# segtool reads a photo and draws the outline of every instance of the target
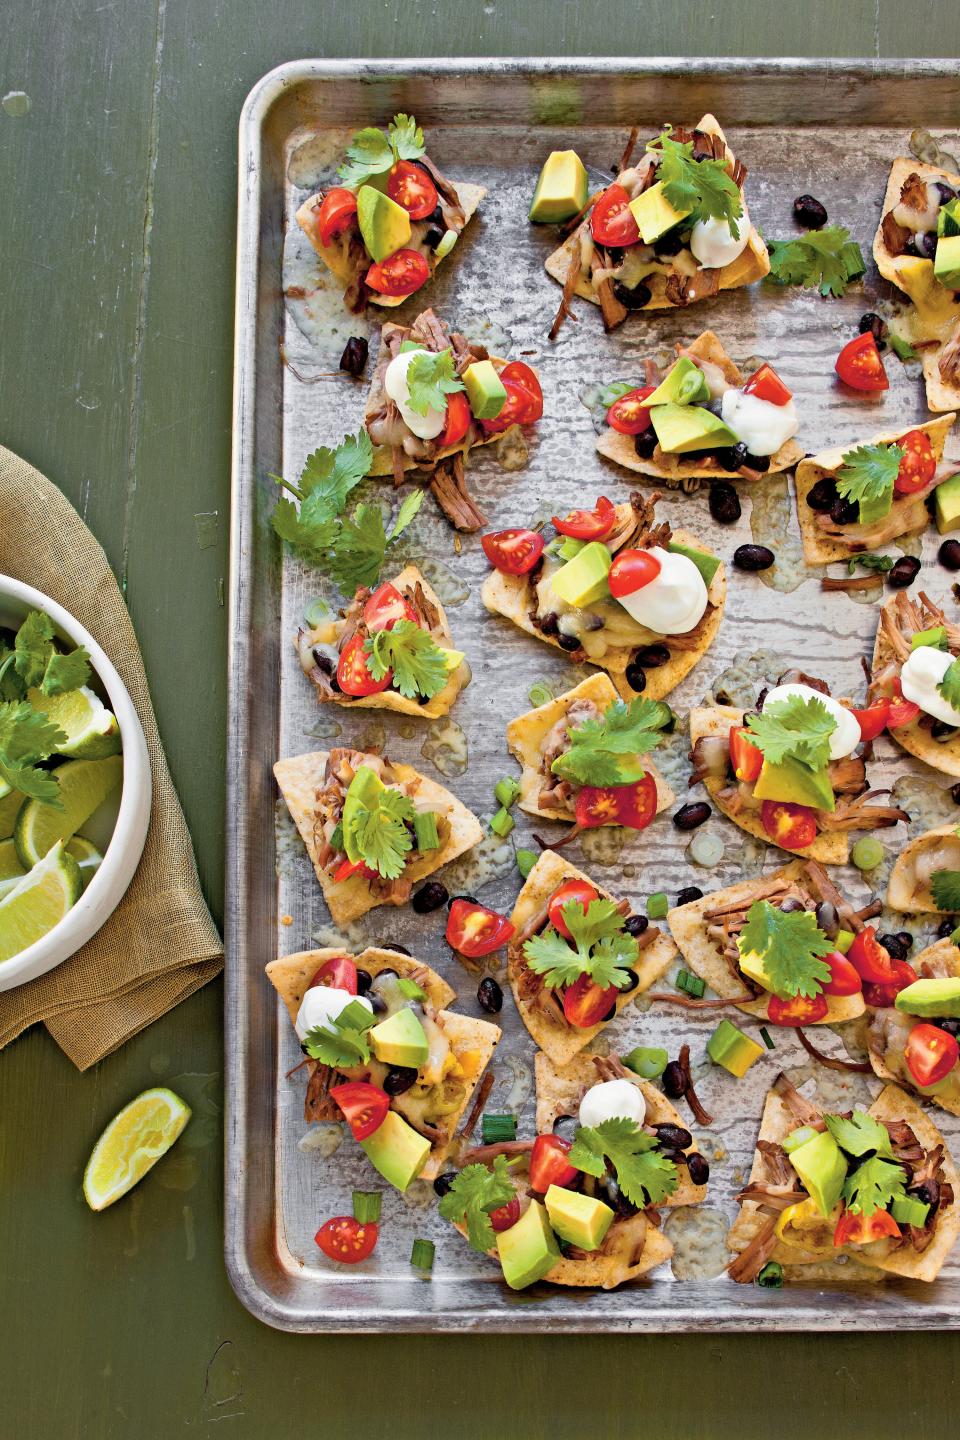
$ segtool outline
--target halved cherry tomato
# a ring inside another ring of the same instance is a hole
[[[519,1220],[520,1206],[519,1196],[515,1195],[508,1203],[495,1209],[489,1213],[491,1224],[495,1232],[500,1233],[512,1227]]]
[[[501,372],[501,377],[507,397],[499,413],[490,419],[480,419],[479,423],[486,434],[498,433],[514,424],[526,425],[534,422],[542,413],[542,405],[539,410],[532,392],[519,383],[508,378],[504,380]]]
[[[758,778],[763,764],[763,754],[750,739],[748,730],[741,726],[731,726],[729,733],[729,749],[731,766],[738,781],[752,783]]]
[[[893,682],[894,697],[890,700],[887,721],[887,730],[893,730],[904,727],[914,722],[922,713],[920,707],[902,696],[902,686],[898,676]]]
[[[482,548],[490,563],[501,572],[514,575],[524,574],[532,570],[543,551],[545,542],[541,533],[525,529],[509,529],[484,535],[481,539]]]
[[[619,992],[616,986],[604,988],[594,982],[589,975],[583,974],[570,986],[564,991],[563,1002],[564,1016],[570,1024],[578,1028],[588,1028],[596,1024],[606,1016],[615,1002]]]
[[[890,386],[874,336],[869,330],[858,335],[844,346],[835,362],[835,370],[841,380],[850,387],[860,391],[872,392],[886,390]]]
[[[923,430],[913,429],[895,443],[906,452],[900,462],[894,485],[895,492],[902,494],[912,494],[925,488],[934,477],[937,463],[929,436]]]
[[[863,988],[864,1001],[869,1006],[875,1008],[889,1008],[894,1005],[898,993],[918,979],[916,972],[908,962],[897,960],[893,962],[893,977],[887,982],[880,984],[864,981]]]
[[[320,206],[317,218],[318,235],[322,246],[329,246],[333,239],[350,225],[357,213],[357,198],[355,193],[344,188],[334,187],[325,194]]]
[[[489,954],[503,946],[512,938],[515,928],[511,922],[499,913],[473,902],[458,897],[451,903],[446,931],[446,939],[452,948],[468,958],[478,958]]]
[[[582,509],[572,511],[565,517],[552,516],[552,522],[557,530],[563,535],[586,541],[602,539],[610,533],[616,522],[616,507],[606,496],[600,496],[593,510]]]
[[[618,599],[632,594],[656,579],[662,569],[658,559],[646,550],[634,549],[626,549],[619,552],[615,557],[608,573],[608,582],[612,596]]]
[[[653,393],[656,387],[646,386],[631,390],[613,402],[607,413],[607,422],[616,432],[627,435],[637,435],[644,432],[650,427],[651,421],[650,411],[641,403]]]
[[[329,1093],[341,1110],[350,1128],[354,1139],[360,1142],[370,1137],[382,1124],[389,1108],[390,1098],[385,1091],[367,1081],[349,1081],[330,1089]]]
[[[865,1244],[886,1237],[900,1237],[900,1229],[890,1213],[884,1210],[877,1210],[869,1217],[853,1213],[845,1207],[834,1231],[833,1243],[836,1248],[848,1244]]]
[[[511,361],[499,373],[501,381],[510,381],[527,391],[533,403],[532,408],[534,412],[527,423],[540,418],[543,412],[543,393],[539,379],[535,371],[523,361]]]
[[[831,972],[830,981],[821,983],[823,992],[828,995],[847,996],[860,993],[862,986],[861,977],[856,969],[843,954],[837,951],[823,957]]]
[[[353,995],[357,995],[357,968],[353,960],[347,956],[334,956],[325,961],[314,974],[308,987],[325,986],[344,990]]]
[[[640,241],[640,233],[635,219],[629,208],[631,198],[624,188],[615,182],[603,192],[594,204],[591,215],[591,231],[594,241],[602,246],[626,247]]]
[[[918,1086],[925,1087],[936,1084],[949,1074],[960,1059],[960,1047],[956,1038],[938,1027],[928,1023],[921,1023],[914,1026],[910,1033],[905,1046],[905,1062],[913,1079]]]
[[[400,160],[391,168],[387,184],[387,193],[390,199],[404,208],[412,220],[426,219],[436,209],[438,202],[438,192],[432,180],[425,170],[410,161]]]
[[[775,843],[787,850],[800,850],[812,844],[817,834],[816,811],[810,807],[788,802],[764,800],[761,805],[761,822],[765,831]]]
[[[884,698],[861,710],[855,710],[850,711],[856,718],[861,730],[861,740],[866,743],[878,737],[887,726],[891,702],[888,698]]]
[[[446,418],[445,427],[440,438],[441,447],[456,445],[466,434],[472,419],[472,413],[465,392],[457,391],[447,395]]]
[[[531,1154],[529,1170],[530,1188],[539,1194],[545,1194],[550,1185],[569,1186],[577,1177],[579,1173],[566,1159],[571,1147],[571,1143],[554,1134],[537,1135]]]
[[[886,985],[895,979],[894,962],[887,950],[878,942],[875,927],[867,925],[858,933],[847,951],[847,958],[863,980],[876,985]]]
[[[369,630],[391,630],[398,621],[407,620],[415,624],[419,624],[417,613],[412,604],[390,582],[385,582],[372,592],[364,607],[362,619]]]
[[[370,1256],[377,1244],[379,1232],[378,1223],[360,1223],[352,1216],[341,1216],[328,1220],[315,1235],[315,1243],[328,1258],[346,1264],[353,1264],[364,1260]]]
[[[332,877],[335,883],[340,883],[356,875],[368,880],[374,880],[379,878],[378,872],[368,866],[362,861],[352,861],[345,859],[337,868]]]
[[[785,999],[772,995],[768,1003],[767,1017],[771,1023],[782,1026],[801,1027],[805,1025],[819,1022],[827,1015],[828,1005],[825,994],[809,998],[800,995]]]
[[[563,883],[553,895],[548,905],[548,917],[551,925],[566,939],[572,938],[562,914],[563,906],[579,901],[585,911],[591,902],[599,898],[597,890],[586,881],[574,879]]]
[[[645,774],[641,780],[628,785],[608,787],[584,786],[577,793],[575,805],[576,823],[583,828],[593,828],[608,824],[616,824],[638,830],[646,828],[656,816],[657,802],[656,784],[651,774]]]
[[[408,248],[401,248],[378,264],[372,265],[365,275],[365,282],[368,288],[392,297],[400,297],[415,293],[430,277],[430,269],[426,258],[418,251]]]
[[[374,679],[369,670],[364,649],[367,637],[358,631],[348,643],[340,656],[337,669],[337,682],[342,692],[348,696],[360,697],[380,693],[388,688],[392,680],[392,671],[388,670],[382,679],[378,681]]]
[[[768,363],[763,363],[743,386],[744,393],[753,394],[758,398],[778,406],[786,405],[793,398],[791,392]]]

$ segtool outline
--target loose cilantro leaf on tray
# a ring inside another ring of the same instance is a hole
[[[625,775],[622,757],[637,758],[653,749],[659,743],[661,730],[672,718],[670,707],[663,703],[637,697],[628,704],[621,700],[613,702],[599,719],[589,720],[569,731],[570,748],[554,760],[551,771],[565,779],[581,785],[614,786],[630,782],[637,778],[631,765],[629,775]]]
[[[417,351],[410,362],[406,374],[409,396],[407,403],[415,413],[425,416],[430,409],[442,413],[446,406],[446,395],[466,389],[464,384],[457,374],[452,350],[448,348],[439,352]]]
[[[393,682],[397,690],[408,699],[423,696],[430,699],[445,687],[449,675],[446,654],[428,632],[412,621],[400,619],[391,630],[381,630],[368,637],[365,646],[368,669],[376,682],[382,680],[389,670],[393,670]]]
[[[620,1117],[606,1120],[596,1127],[578,1127],[568,1157],[570,1164],[586,1173],[598,1178],[604,1175],[609,1160],[615,1170],[620,1190],[631,1203],[641,1207],[660,1204],[677,1189],[678,1181],[677,1166],[660,1152],[656,1138],[643,1131],[634,1121]]]
[[[863,445],[843,454],[843,462],[835,477],[837,490],[844,499],[857,502],[864,500],[877,501],[887,494],[892,496],[894,483],[905,452],[902,448],[892,444],[879,443]]]
[[[941,869],[933,872],[930,878],[930,889],[935,904],[940,911],[955,912],[960,911],[960,871],[945,869]]]
[[[851,1156],[859,1157],[873,1152],[882,1156],[892,1156],[892,1148],[889,1133],[884,1125],[866,1111],[855,1109],[849,1118],[838,1115],[825,1114],[824,1118],[827,1128],[839,1146]]]
[[[833,951],[833,944],[817,925],[815,915],[809,911],[784,912],[763,900],[751,905],[738,941],[741,954],[753,954],[761,958],[764,970],[774,993],[781,997],[803,996],[812,999],[821,992],[821,984],[830,980],[831,971],[821,958]]]
[[[629,982],[630,972],[639,954],[637,942],[624,928],[624,918],[612,900],[599,898],[590,902],[585,910],[581,902],[574,900],[563,907],[563,918],[572,937],[574,949],[552,926],[524,944],[524,956],[530,969],[543,977],[548,989],[571,985],[584,973],[603,988],[624,988]]]
[[[956,710],[960,710],[960,660],[955,659],[946,671],[937,686],[937,690],[946,702]]]
[[[44,714],[25,701],[0,702],[0,777],[15,790],[54,805],[59,806],[59,783],[53,775],[39,768],[39,763],[48,758],[58,746],[66,743],[67,735]]]
[[[657,140],[647,145],[647,150],[661,156],[656,178],[662,183],[664,196],[677,211],[689,212],[691,221],[713,217],[726,221],[733,238],[740,236],[737,221],[744,211],[739,189],[729,174],[724,160],[706,159],[698,161],[693,158],[693,142],[677,142],[671,138],[672,127],[668,126]]]
[[[818,289],[823,296],[842,296],[850,282],[864,273],[865,266],[859,245],[852,241],[847,230],[839,226],[830,226],[818,231],[808,231],[790,240],[767,242],[771,265],[769,278],[773,283],[798,285]]]
[[[766,706],[760,714],[750,714],[747,718],[750,739],[771,764],[779,764],[788,758],[796,760],[815,770],[824,768],[829,762],[829,739],[836,727],[836,721],[822,701],[794,694]]]
[[[400,159],[416,160],[425,153],[424,135],[412,116],[400,113],[390,123],[387,134],[374,127],[367,127],[356,133],[347,149],[347,160],[340,168],[338,173],[347,186],[356,188],[372,177],[385,173]]]
[[[450,1189],[441,1199],[438,1207],[440,1215],[451,1222],[465,1224],[470,1245],[478,1251],[485,1252],[495,1245],[495,1237],[489,1213],[508,1203],[513,1197],[515,1189],[508,1171],[508,1162],[503,1154],[494,1158],[492,1170],[481,1164],[468,1165],[456,1176]]]
[[[844,1182],[842,1195],[848,1209],[853,1213],[869,1218],[878,1210],[886,1210],[894,1199],[901,1198],[905,1195],[905,1176],[903,1168],[893,1161],[874,1156],[864,1162],[849,1174]]]
[[[300,480],[299,489],[304,496],[312,496],[326,505],[332,517],[341,514],[350,493],[369,472],[373,459],[373,448],[367,431],[362,428],[353,436],[347,436],[335,450],[320,445],[307,459]]]

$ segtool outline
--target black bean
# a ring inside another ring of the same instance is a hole
[[[698,1151],[687,1156],[686,1161],[691,1182],[696,1185],[705,1185],[709,1179],[710,1169],[708,1162]]]
[[[619,282],[614,282],[613,289],[614,297],[629,311],[643,310],[649,303],[653,293],[647,285],[640,283],[632,288],[628,288]]]
[[[657,1139],[661,1145],[666,1145],[679,1150],[686,1150],[692,1143],[692,1135],[688,1130],[673,1123],[665,1123],[654,1126]]]
[[[579,636],[560,631],[557,636],[559,647],[568,652],[572,652],[580,648],[581,642]]]
[[[616,266],[622,263],[625,253],[624,247],[606,246],[603,248],[610,266]]]
[[[935,259],[937,244],[937,236],[935,231],[919,233],[914,238],[914,245],[916,253],[920,258]]]
[[[698,886],[688,886],[683,888],[678,892],[676,902],[677,906],[681,906],[695,902],[703,897],[703,892]]]
[[[634,448],[638,458],[647,459],[651,458],[658,442],[656,433],[652,425],[634,437]]]
[[[857,502],[843,497],[837,492],[829,511],[831,519],[836,525],[846,525],[858,523],[859,519],[859,506]]]
[[[606,1014],[601,1017],[601,1021],[605,1022],[609,1021],[615,1017],[617,1012],[617,1007],[616,1000],[614,1000]]]
[[[766,472],[769,468],[772,458],[768,455],[761,456],[748,452],[745,461],[745,463],[749,468],[759,472]]]
[[[897,937],[905,949],[908,955],[913,946],[914,942],[914,935],[910,932],[902,931],[897,933]]]
[[[950,787],[950,793],[954,803],[960,805],[960,782]]]
[[[493,1014],[501,1012],[503,1004],[503,993],[499,984],[493,977],[487,976],[480,981],[477,992],[477,1000],[482,1009]]]
[[[462,900],[470,904],[477,905],[481,903],[474,896],[467,894],[460,894],[450,897],[448,903],[448,910],[456,900]]]
[[[649,926],[648,916],[636,914],[628,917],[624,924],[625,931],[635,937],[645,933]]]
[[[886,337],[888,333],[888,325],[876,312],[866,312],[859,320],[859,333],[872,333],[878,349],[884,349]]]
[[[820,901],[816,907],[815,914],[817,926],[830,940],[835,939],[839,929],[839,916],[835,905],[829,901]]]
[[[795,913],[806,909],[801,901],[795,897],[789,896],[779,903],[779,908],[782,913]]]
[[[950,1035],[956,1037],[960,1034],[960,1019],[950,1017],[934,1019],[933,1023]]]
[[[960,570],[960,541],[954,540],[947,540],[940,545],[937,558],[940,564],[950,571],[954,572]]]
[[[449,893],[444,885],[437,881],[430,881],[422,886],[413,896],[411,902],[412,909],[419,914],[431,913],[446,904],[449,897]]]
[[[768,569],[775,564],[775,554],[767,547],[755,544],[744,544],[735,550],[733,556],[733,563],[737,568],[750,572],[756,572]]]
[[[358,995],[365,995],[370,991],[372,983],[372,978],[369,972],[363,969],[358,968],[356,973],[357,983],[357,991]]]
[[[720,447],[713,452],[720,467],[726,472],[737,472],[746,462],[748,451],[746,444],[741,442],[732,446]],[[719,402],[712,402],[707,408],[711,408]],[[712,412],[719,414],[719,409]]]
[[[951,739],[956,733],[958,728],[938,719],[934,719],[930,728],[930,732],[933,739],[941,741]]]
[[[646,676],[642,667],[634,659],[627,667],[625,673],[626,680],[633,690],[639,693],[645,689],[646,683]]]
[[[573,1142],[578,1126],[578,1121],[574,1116],[560,1115],[555,1118],[553,1124],[553,1133],[563,1139]]]
[[[893,588],[904,588],[908,586],[916,579],[921,567],[921,561],[916,556],[904,555],[897,560],[886,576],[886,584]]]
[[[442,240],[445,233],[445,229],[438,225],[430,225],[424,235],[424,243],[431,249],[435,250]]]
[[[908,952],[908,947],[904,946],[897,934],[885,933],[878,936],[878,941],[893,959],[900,961],[906,960]]]
[[[437,1196],[442,1197],[450,1191],[457,1177],[456,1172],[452,1171],[448,1171],[442,1173],[435,1178],[433,1182],[433,1187]]]
[[[939,1184],[934,1178],[908,1190],[907,1194],[931,1206],[938,1204],[940,1196],[940,1189]]]
[[[674,1147],[666,1146],[660,1146],[660,1153],[664,1159],[669,1161],[676,1165],[682,1163],[685,1158],[682,1151]]]
[[[559,628],[559,618],[555,613],[551,612],[540,618],[539,623],[539,627],[542,633],[546,635],[557,635]]]
[[[827,223],[828,215],[824,205],[811,195],[805,194],[796,198],[793,204],[793,214],[797,223],[808,229],[816,230],[820,229]]]
[[[669,1098],[679,1098],[684,1095],[686,1087],[686,1073],[678,1061],[671,1061],[665,1068],[663,1075],[663,1088]]]
[[[957,926],[956,917],[951,916],[946,918],[939,923],[936,933],[938,938],[949,938]]]
[[[669,662],[670,654],[668,646],[661,643],[655,643],[637,650],[633,658],[635,663],[645,669],[654,669],[660,667]]]
[[[682,231],[680,226],[675,226],[654,242],[655,255],[669,256],[676,255],[683,247]]]
[[[314,662],[323,673],[329,676],[334,676],[339,658],[339,652],[335,646],[314,645],[311,652]]]
[[[369,346],[366,337],[350,337],[347,342],[340,360],[340,369],[356,377],[360,377],[363,373],[367,363]]]
[[[404,1093],[411,1088],[418,1078],[418,1070],[414,1067],[397,1067],[389,1069],[382,1082],[383,1088],[388,1095],[396,1096]]]
[[[957,191],[945,182],[939,181],[934,183],[935,188],[938,192],[941,205],[945,204],[956,197]]]
[[[374,1014],[377,1015],[385,1014],[387,1007],[386,1002],[372,989],[368,997]]]
[[[719,482],[711,486],[709,497],[709,508],[711,516],[717,523],[726,525],[735,523],[741,517],[741,506],[738,494],[734,486],[726,482]]]
[[[629,994],[639,986],[640,977],[634,970],[628,969],[628,976],[627,983],[619,990],[621,995]]]
[[[711,806],[705,802],[692,802],[684,805],[672,816],[675,827],[683,831],[689,831],[698,827],[707,821],[713,812]]]
[[[809,508],[819,513],[829,512],[838,496],[834,480],[829,477],[824,477],[813,485],[807,495],[806,502]]]

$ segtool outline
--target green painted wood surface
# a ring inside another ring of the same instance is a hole
[[[954,0],[909,7],[896,0],[812,0],[786,7],[759,0],[705,6],[701,0],[609,0],[601,7],[558,0],[353,1],[334,5],[298,0],[266,9],[247,0],[116,0],[101,5],[5,0],[0,51],[0,95],[25,90],[33,108],[20,119],[0,110],[0,435],[64,487],[102,541],[126,589],[146,658],[158,714],[214,911],[221,913],[225,614],[222,603],[227,538],[236,122],[245,93],[260,75],[279,62],[305,55],[708,53],[956,56],[960,21]],[[80,1078],[42,1032],[32,1032],[0,1057],[0,1382],[4,1434],[27,1440],[154,1440],[207,1430],[245,1440],[347,1434],[555,1437],[667,1437],[848,1435],[938,1437],[960,1398],[960,1336],[607,1338],[333,1339],[278,1336],[251,1320],[231,1295],[221,1261],[221,992],[211,985],[93,1072]],[[195,1106],[195,1119],[178,1148],[129,1199],[100,1217],[87,1212],[79,1190],[83,1163],[97,1131],[130,1095],[156,1082],[172,1082]]]

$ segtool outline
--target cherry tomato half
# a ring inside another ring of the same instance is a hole
[[[458,444],[466,435],[473,417],[465,392],[457,391],[447,395],[446,418],[445,427],[440,438],[441,448]]]
[[[830,995],[847,996],[860,993],[862,986],[861,977],[855,968],[841,952],[832,952],[823,957],[831,972],[831,980],[822,984],[823,993]]]
[[[591,231],[594,241],[602,246],[626,247],[640,241],[640,233],[635,219],[629,208],[630,198],[625,188],[614,182],[599,196],[593,207],[591,215]]]
[[[607,413],[607,422],[616,432],[627,435],[637,435],[649,429],[651,422],[650,411],[641,403],[653,393],[656,387],[647,386],[631,390],[613,402]]]
[[[741,726],[731,726],[729,733],[729,749],[731,766],[738,781],[752,783],[758,778],[763,764],[763,754],[750,739],[748,730]]]
[[[451,903],[446,931],[446,939],[453,949],[469,958],[478,958],[489,954],[503,946],[512,938],[515,928],[511,922],[499,913],[473,902],[459,898]]]
[[[810,999],[801,995],[785,999],[772,995],[768,1003],[767,1017],[771,1023],[782,1026],[800,1027],[821,1021],[827,1015],[828,1005],[825,995],[820,994]]]
[[[381,680],[375,681],[368,668],[364,648],[367,636],[359,632],[350,640],[340,656],[337,669],[337,682],[342,692],[348,696],[360,697],[380,693],[388,688],[392,680],[392,671],[388,670]]]
[[[531,392],[519,383],[508,378],[504,380],[501,372],[501,377],[507,397],[499,413],[490,419],[482,419],[478,422],[487,434],[498,433],[514,424],[527,425],[539,418],[536,402]]]
[[[661,568],[659,560],[648,551],[636,549],[621,550],[615,557],[608,573],[608,581],[612,597],[619,599],[633,594],[651,582],[659,575]]]
[[[407,160],[400,160],[391,168],[387,184],[387,193],[390,199],[404,208],[412,220],[426,219],[436,209],[439,199],[437,190],[430,176],[419,166]]]
[[[512,1227],[519,1220],[520,1208],[519,1196],[515,1195],[509,1202],[489,1212],[489,1216],[493,1230],[498,1233],[502,1232]]]
[[[835,370],[840,379],[851,388],[867,392],[881,391],[889,388],[889,381],[874,337],[870,330],[858,335],[844,346],[835,362]]]
[[[344,858],[332,876],[334,883],[340,883],[357,875],[371,881],[379,878],[378,872],[368,866],[362,861],[352,861]]]
[[[929,436],[923,430],[913,429],[895,443],[906,452],[901,460],[894,484],[895,492],[902,494],[912,494],[924,489],[934,477],[937,462]]]
[[[366,602],[363,612],[363,621],[369,630],[391,630],[398,621],[406,620],[419,625],[417,614],[411,603],[390,582],[385,582],[374,590]]]
[[[811,807],[780,801],[764,800],[761,805],[761,822],[766,833],[775,843],[787,850],[800,850],[812,844],[817,835],[816,812]]]
[[[357,198],[355,193],[344,188],[334,187],[325,194],[318,211],[317,220],[318,235],[322,246],[329,246],[336,235],[345,230],[352,222],[357,213]]]
[[[610,533],[616,522],[616,507],[606,496],[600,496],[593,510],[582,509],[573,511],[563,518],[552,516],[552,522],[556,529],[563,535],[586,541],[602,539]]]
[[[603,1020],[614,1004],[619,992],[616,986],[604,988],[595,983],[589,975],[583,974],[570,986],[564,991],[563,1002],[564,1016],[570,1024],[578,1028],[589,1028]]]
[[[847,951],[847,959],[863,980],[876,985],[887,985],[895,978],[894,962],[888,952],[878,941],[875,928],[871,926],[865,926],[857,935]]]
[[[543,411],[543,393],[539,379],[535,371],[523,361],[511,361],[499,372],[501,381],[505,383],[509,381],[525,390],[532,401],[530,418],[521,423],[530,423],[541,418]]]
[[[341,1216],[328,1220],[315,1235],[315,1243],[329,1259],[346,1264],[354,1264],[369,1258],[378,1242],[379,1228],[376,1223],[361,1224],[352,1216]]]
[[[887,982],[880,984],[864,981],[863,986],[864,1001],[868,1006],[879,1009],[892,1007],[899,992],[918,978],[916,972],[908,962],[897,960],[892,962],[893,968],[892,978]]]
[[[365,281],[368,288],[392,297],[408,296],[423,286],[430,277],[430,269],[426,258],[418,251],[408,248],[401,248],[380,263],[372,265],[366,274]]]
[[[569,1186],[577,1177],[579,1173],[566,1159],[572,1144],[555,1134],[537,1135],[531,1154],[529,1172],[530,1189],[544,1195],[551,1184],[562,1187]]]
[[[778,406],[786,405],[793,398],[791,392],[768,363],[763,363],[743,386],[744,393],[753,394],[758,398]]]
[[[891,700],[884,698],[861,710],[855,709],[851,711],[860,726],[862,742],[868,742],[878,737],[887,726]]]
[[[923,1087],[934,1085],[946,1077],[960,1059],[960,1047],[956,1038],[938,1027],[928,1023],[921,1023],[914,1026],[907,1040],[905,1048],[905,1059],[908,1070],[917,1085]]]
[[[563,906],[579,901],[585,911],[590,903],[599,898],[597,890],[587,882],[579,879],[573,879],[561,885],[556,891],[549,902],[548,911],[549,922],[564,938],[571,939],[572,937],[563,917]]]
[[[641,830],[647,827],[656,816],[657,800],[656,784],[651,774],[645,774],[642,779],[629,785],[608,787],[583,786],[576,795],[575,814],[577,823],[583,828],[592,828],[609,824],[617,824],[632,829]]]
[[[545,542],[541,533],[525,529],[510,529],[484,535],[481,539],[482,548],[491,565],[503,573],[517,575],[528,573],[535,566],[543,551]]]
[[[904,727],[916,721],[922,712],[919,706],[912,702],[903,698],[900,678],[893,680],[894,697],[890,700],[887,721],[887,730],[893,730]]]
[[[350,995],[357,995],[357,968],[353,960],[347,956],[334,956],[325,961],[314,974],[308,987],[323,986],[336,988],[347,991]]]
[[[389,1108],[390,1098],[382,1089],[365,1081],[349,1081],[330,1089],[329,1093],[341,1110],[350,1128],[354,1139],[360,1142],[370,1137],[382,1124]]]
[[[890,1213],[884,1210],[878,1210],[868,1217],[861,1214],[855,1214],[845,1207],[834,1231],[833,1244],[838,1248],[846,1244],[865,1244],[886,1237],[900,1237],[900,1229]]]

